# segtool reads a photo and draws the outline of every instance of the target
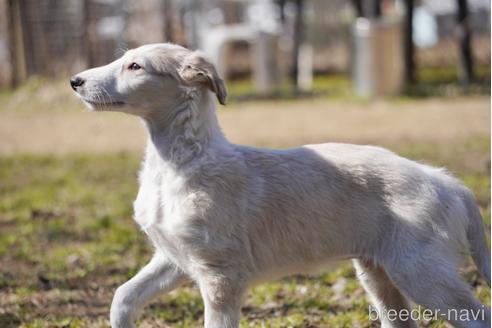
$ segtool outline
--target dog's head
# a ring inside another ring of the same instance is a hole
[[[224,83],[218,75],[214,66],[199,51],[191,51],[183,47],[171,44],[151,44],[127,51],[122,57],[107,65],[87,70],[73,76],[70,80],[71,87],[91,109],[121,111],[143,116],[153,111],[166,109],[177,104],[188,96],[192,90],[208,90],[214,92],[219,102],[224,105],[227,96]]]

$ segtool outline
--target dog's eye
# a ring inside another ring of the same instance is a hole
[[[141,69],[141,66],[136,63],[131,63],[128,67],[129,70],[137,70]]]

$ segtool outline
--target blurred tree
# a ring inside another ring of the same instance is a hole
[[[300,89],[299,86],[299,59],[300,49],[305,37],[304,32],[304,0],[276,0],[279,9],[280,19],[281,23],[285,26],[287,23],[286,13],[285,10],[288,2],[294,3],[295,12],[293,24],[292,39],[292,53],[290,70],[289,75],[294,87],[294,93],[298,93]]]
[[[363,8],[362,4],[362,0],[352,0],[352,2],[356,12],[356,16],[359,17],[365,17]]]
[[[164,32],[163,34],[166,42],[170,42],[182,45],[186,45],[186,42],[183,29],[183,16],[179,9],[179,7],[175,0],[161,0],[162,15],[164,19]]]
[[[95,66],[96,61],[95,58],[94,44],[95,44],[93,33],[92,23],[90,18],[93,17],[92,11],[94,10],[90,0],[86,0],[83,4],[84,4],[83,9],[83,23],[84,21],[83,37],[82,39],[84,43],[85,54],[87,62],[87,66],[91,67]]]
[[[285,7],[287,0],[276,0],[277,4],[279,8],[280,15],[280,19],[282,24],[285,24],[286,20],[285,11]]]
[[[474,77],[473,70],[473,59],[471,47],[471,38],[472,36],[469,21],[468,5],[467,0],[457,0],[457,8],[458,34],[460,49],[460,78],[461,82],[464,86],[468,86],[472,82]]]
[[[28,77],[33,72],[29,69],[33,67],[27,63],[27,59],[29,50],[29,45],[26,45],[25,16],[25,6],[24,1],[18,0],[9,0],[7,3],[7,12],[9,41],[9,49],[12,66],[12,72],[11,83],[14,87],[18,85]]]
[[[405,80],[407,84],[415,83],[415,49],[413,41],[413,22],[414,0],[404,0],[405,10],[404,35],[404,54],[405,76]]]
[[[380,18],[382,14],[381,1],[382,0],[352,0],[352,3],[355,9],[357,17],[378,18]]]
[[[296,11],[294,24],[293,47],[292,55],[291,78],[294,84],[294,92],[298,93],[299,89],[298,81],[299,67],[299,57],[300,47],[303,41],[304,35],[304,22],[303,18],[304,0],[295,0]]]
[[[374,17],[378,18],[382,16],[381,0],[373,0],[372,7],[372,13]]]

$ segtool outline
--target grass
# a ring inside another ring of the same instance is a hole
[[[426,67],[418,67],[416,73],[417,83],[406,87],[400,97],[405,100],[409,97],[418,98],[441,97],[454,97],[466,95],[490,95],[490,66],[478,65],[475,69],[475,80],[468,88],[464,88],[459,81],[458,67],[454,66]],[[60,80],[55,83],[47,81],[41,77],[32,77],[19,88],[15,90],[9,89],[0,89],[0,104],[11,103],[10,106],[5,106],[0,107],[10,107],[22,102],[26,94],[35,94],[40,97],[38,105],[46,104],[50,109],[63,107],[67,100],[74,97],[68,92],[63,93],[61,97],[59,90],[64,89],[70,91],[67,80]],[[312,96],[330,97],[332,99],[353,100],[355,95],[351,87],[350,75],[340,72],[328,74],[318,74],[313,77],[312,91],[302,94],[307,97]],[[227,82],[229,101],[233,103],[245,100],[251,100],[255,101],[263,97],[256,95],[251,77]],[[275,93],[267,98],[292,100],[300,96],[294,93],[291,82],[287,78],[282,81]],[[39,92],[42,88],[43,92]]]
[[[152,248],[132,218],[132,203],[137,191],[136,175],[139,165],[143,136],[142,129],[132,117],[110,113],[100,115],[80,112],[82,107],[72,94],[66,82],[51,84],[35,79],[18,90],[0,92],[0,327],[107,327],[110,302],[116,287],[131,277],[150,259]],[[380,144],[412,159],[446,167],[475,192],[486,226],[490,231],[490,100],[488,96],[417,100],[403,98],[394,100],[369,102],[347,98],[348,80],[316,79],[316,92],[325,90],[337,100],[315,99],[289,101],[234,103],[218,113],[226,134],[233,142],[284,148],[302,143],[336,141]],[[368,300],[347,263],[315,277],[292,277],[256,287],[249,293],[243,311],[241,327],[378,327],[367,319]],[[202,324],[203,306],[197,290],[190,284],[148,305],[140,321],[141,327],[196,327]],[[463,275],[483,302],[490,305],[490,290],[479,277],[473,265],[467,263],[463,268]],[[251,88],[246,84],[231,92],[241,94]],[[443,322],[423,323],[431,327],[445,327]]]
[[[460,83],[459,70],[458,66],[447,67],[425,67],[418,69],[416,76],[417,83],[407,86],[404,91],[404,96],[409,97],[418,97],[422,98],[431,97],[455,97],[461,95],[469,95],[490,94],[490,66],[477,66],[475,69],[475,75],[474,82],[465,87]]]
[[[415,74],[417,82],[405,87],[400,97],[396,97],[396,99],[440,97],[454,97],[466,95],[490,95],[490,66],[478,65],[475,68],[475,80],[467,87],[463,87],[460,82],[459,70],[458,66],[418,67]],[[288,79],[283,80],[276,91],[270,97],[276,99],[293,99],[302,96],[317,96],[330,97],[330,99],[354,99],[355,95],[351,85],[350,76],[341,72],[337,73],[325,74],[318,74],[313,77],[312,90],[309,92],[298,94],[295,93],[292,86]],[[257,100],[259,98],[255,93],[254,86],[251,79],[242,79],[229,82],[229,96],[233,101],[252,100]],[[359,101],[365,101],[362,97]]]
[[[0,158],[0,257],[0,327],[107,327],[107,315],[112,294],[118,285],[133,275],[151,256],[151,248],[133,220],[131,204],[136,194],[136,175],[139,159],[137,155],[123,154],[106,155],[69,155],[63,156],[41,155],[5,156]],[[371,327],[376,324],[367,321],[368,300],[355,278],[352,268],[345,264],[318,277],[294,277],[256,287],[249,295],[243,311],[242,327]],[[490,228],[490,173],[488,165],[469,166],[465,158],[489,156],[490,143],[488,139],[472,139],[453,145],[453,155],[432,144],[412,143],[389,145],[392,149],[412,158],[451,168],[476,193],[486,224]],[[143,326],[162,327],[196,327],[202,323],[203,307],[198,292],[193,286],[187,286],[152,304],[141,319]],[[474,287],[474,292],[484,302],[490,305],[490,291],[483,283],[472,266],[467,265],[463,275]],[[432,322],[430,327],[443,327],[443,322]]]

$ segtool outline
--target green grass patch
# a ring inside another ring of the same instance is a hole
[[[106,327],[110,301],[115,288],[131,276],[150,259],[152,249],[132,219],[132,203],[137,191],[136,173],[141,159],[134,155],[116,154],[117,155],[25,156],[0,157],[0,306],[5,310],[0,317],[0,326],[45,327]],[[293,277],[255,287],[247,296],[241,327],[372,327],[367,318],[368,301],[349,264],[316,277]],[[485,153],[490,154],[490,141],[473,139],[456,144],[451,152],[431,144],[402,143],[389,147],[403,155],[435,165],[449,167],[476,194],[486,225],[490,228],[490,164],[468,166],[468,161]],[[188,285],[151,304],[140,321],[149,324],[160,322],[175,327],[196,327],[203,323],[203,304],[196,288]],[[490,290],[485,286],[472,266],[467,266],[464,275],[473,287],[476,295],[489,305]],[[435,322],[430,327],[441,327],[443,322]]]

